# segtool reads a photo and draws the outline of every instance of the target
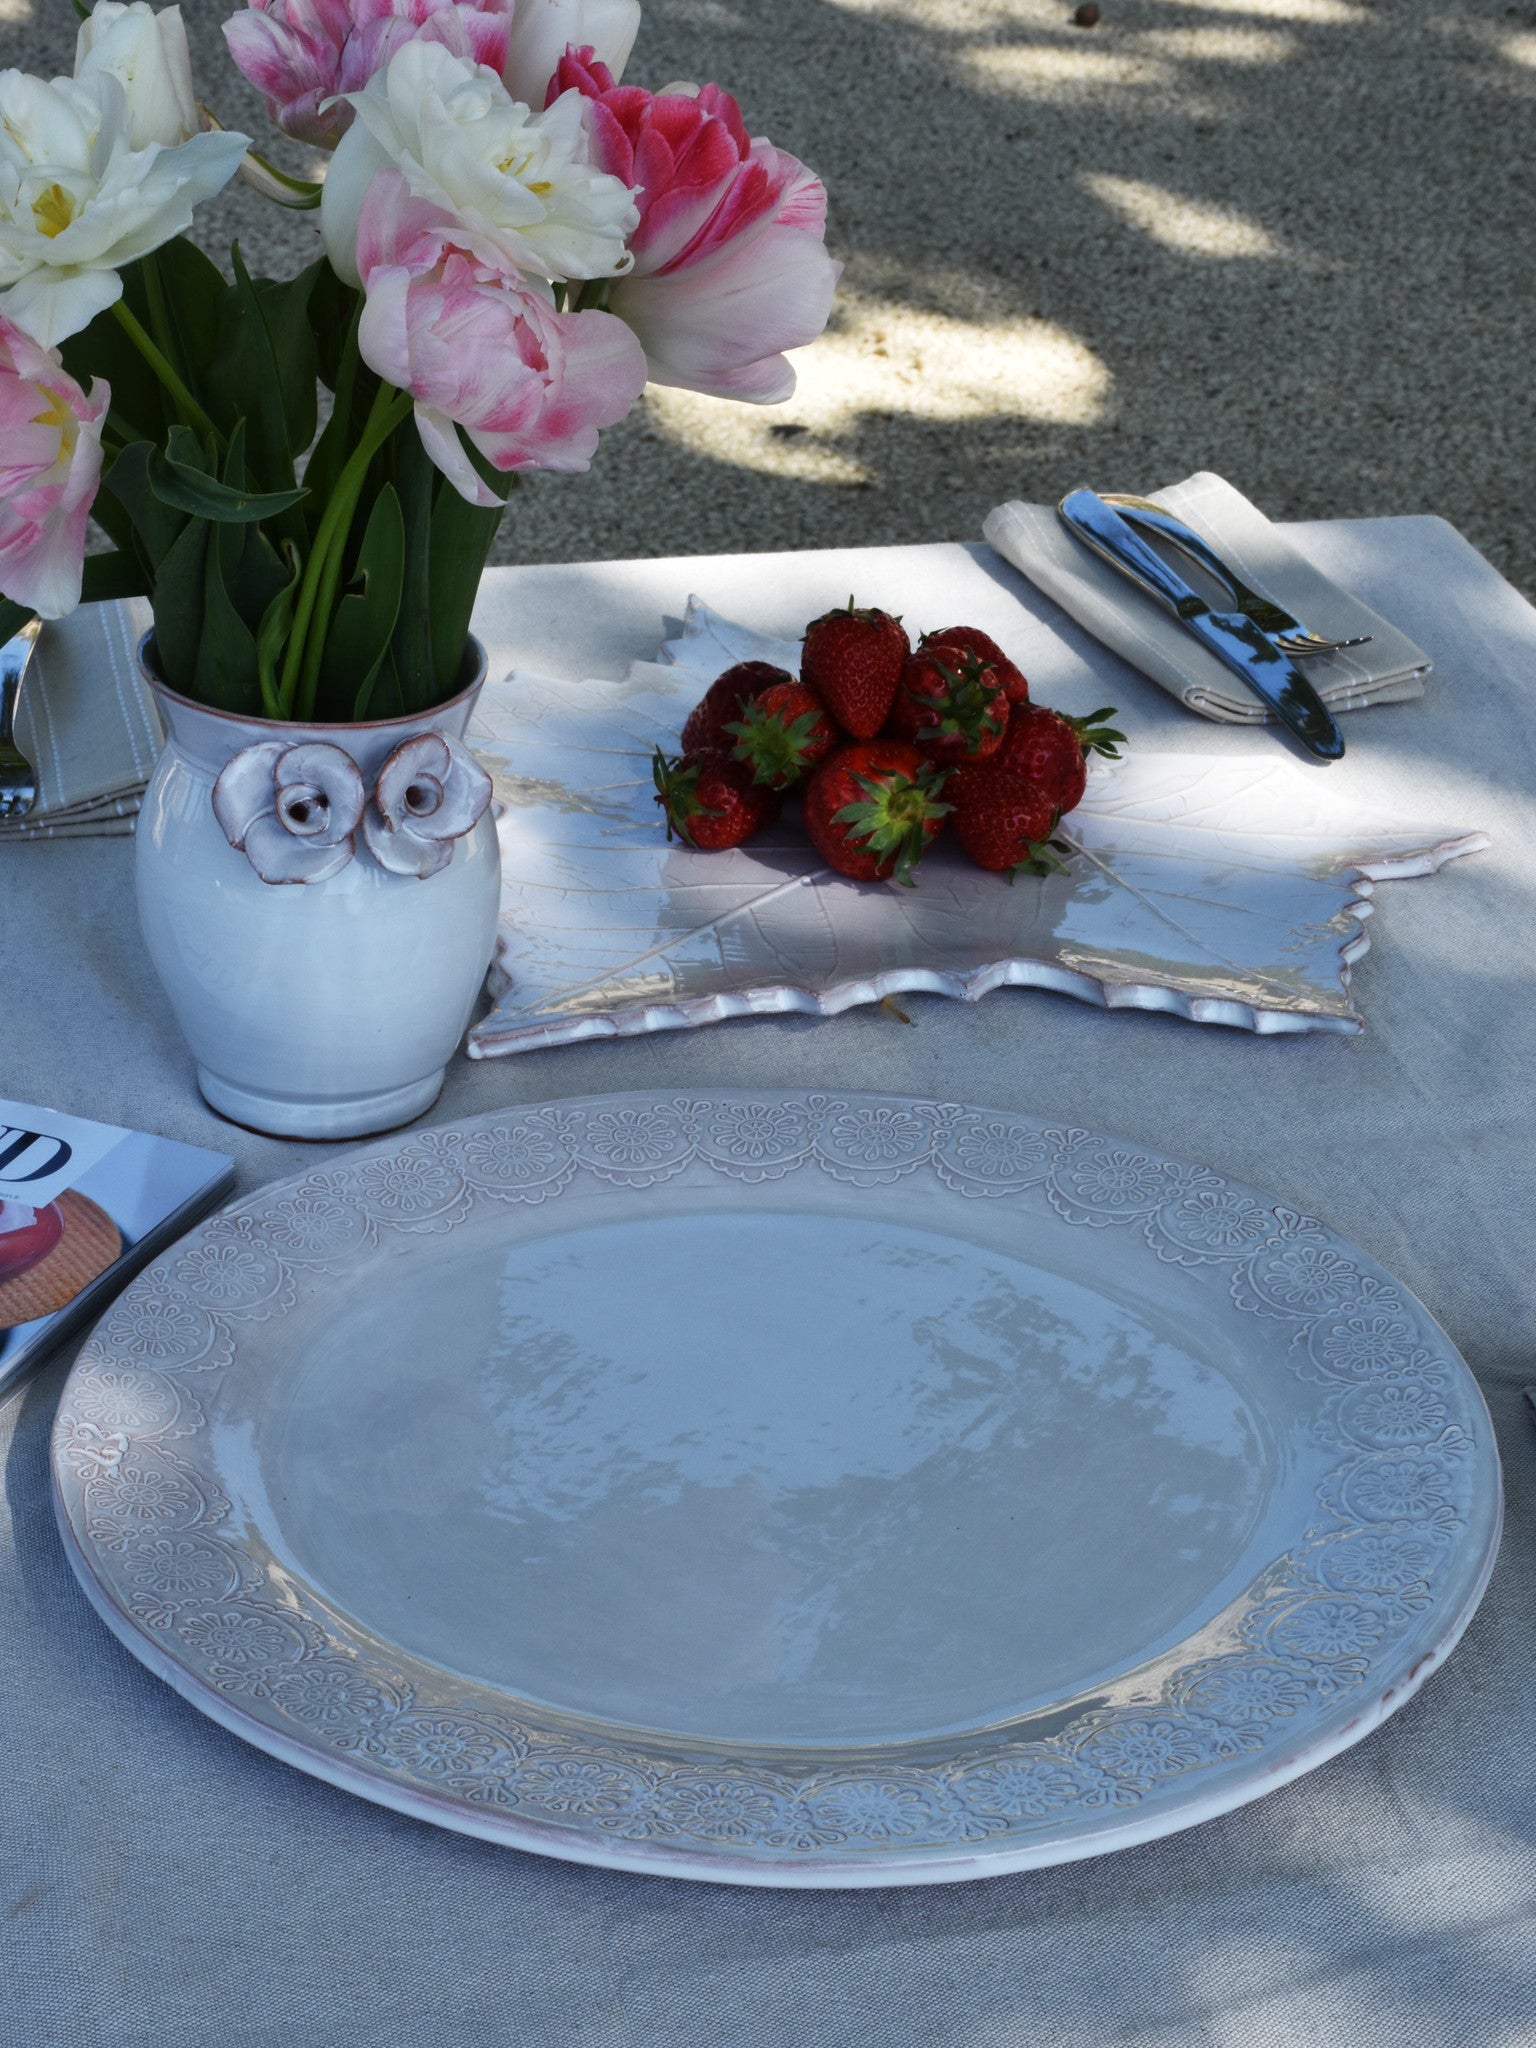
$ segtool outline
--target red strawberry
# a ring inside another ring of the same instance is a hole
[[[907,634],[898,619],[879,609],[857,609],[851,597],[847,608],[827,613],[806,629],[801,666],[801,681],[819,697],[837,723],[856,739],[873,738],[885,723],[910,646]]]
[[[841,738],[819,700],[800,684],[788,680],[770,686],[747,706],[741,718],[730,723],[725,730],[733,741],[732,755],[751,769],[754,781],[781,790],[798,781],[838,746]]]
[[[946,792],[953,798],[953,826],[962,846],[975,865],[991,871],[1008,873],[1010,882],[1018,872],[1044,874],[1063,866],[1058,852],[1067,850],[1052,838],[1060,814],[1039,785],[999,764],[995,758],[962,764],[951,776]]]
[[[919,646],[924,648],[950,646],[975,654],[996,669],[1010,704],[1021,704],[1029,701],[1029,685],[1021,670],[1005,655],[996,641],[979,629],[965,626],[951,626],[923,636]]]
[[[720,850],[740,845],[777,817],[781,802],[776,792],[754,784],[749,768],[719,752],[690,754],[669,758],[656,748],[653,759],[653,777],[656,787],[655,801],[664,811],[669,839],[675,836],[699,850]]]
[[[882,739],[848,744],[825,760],[812,775],[804,793],[803,818],[807,834],[820,855],[840,873],[862,881],[893,877],[910,886],[910,871],[940,829],[950,807],[939,799],[946,773],[904,741]]]
[[[734,664],[720,675],[690,713],[680,737],[684,754],[717,751],[729,753],[733,742],[726,729],[730,722],[741,717],[754,698],[769,687],[794,681],[787,671],[764,662],[752,661]]]
[[[1036,783],[1062,815],[1074,810],[1086,789],[1086,756],[1093,751],[1116,759],[1125,735],[1099,722],[1114,715],[1112,707],[1104,707],[1079,720],[1044,706],[1026,705],[1013,709],[1005,736],[994,758],[998,763]]]
[[[1001,741],[1009,719],[1009,705],[995,669],[983,658],[955,647],[924,644],[906,661],[886,729],[893,735],[910,741],[932,759],[951,762],[982,758],[994,751]]]

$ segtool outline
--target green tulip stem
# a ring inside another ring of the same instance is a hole
[[[223,441],[212,421],[194,397],[170,362],[123,300],[119,299],[112,307],[113,314],[151,370],[173,400],[187,425],[197,432],[208,437],[220,448]]]
[[[412,409],[410,396],[385,383],[380,385],[358,444],[338,478],[320,522],[299,592],[279,690],[284,716],[309,719],[313,712],[324,648],[353,519],[373,456]]]

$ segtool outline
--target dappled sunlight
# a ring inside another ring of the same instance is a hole
[[[1204,25],[1200,26],[1150,30],[1136,38],[1136,47],[1156,57],[1188,62],[1247,66],[1280,64],[1294,56],[1297,47],[1295,38],[1272,30]]]
[[[1134,102],[1154,93],[1167,98],[1179,78],[1175,65],[1132,51],[1109,50],[1084,43],[1080,45],[977,45],[957,53],[968,83],[981,92],[1049,103]],[[1184,95],[1183,106],[1193,108],[1192,96]]]
[[[1279,258],[1287,252],[1262,224],[1231,209],[1195,200],[1149,183],[1089,171],[1082,176],[1082,184],[1114,214],[1161,245],[1181,255],[1218,260]]]
[[[1473,19],[1454,14],[1432,17],[1425,26],[1446,44],[1458,46],[1464,56],[1470,46],[1483,57],[1481,65],[1464,64],[1464,75],[1482,91],[1492,91],[1528,104],[1536,90],[1536,34],[1490,21]]]
[[[1189,121],[1225,119],[1239,111],[1235,105],[1202,93],[1208,70],[1277,67],[1296,54],[1296,38],[1271,29],[1210,24],[1149,29],[1104,42],[1063,27],[1059,20],[1053,25],[1060,40],[1004,44],[976,43],[956,53],[968,84],[986,93],[1047,103],[1080,103],[1132,112],[1154,99]]]
[[[1025,28],[1059,32],[1070,27],[1057,0],[944,0],[942,19],[936,21],[933,0],[829,0],[837,12],[911,23],[931,32],[935,27],[946,33],[970,34],[996,27],[1012,29]]]
[[[1160,0],[1160,4],[1176,7],[1182,12],[1197,11],[1322,26],[1371,26],[1377,18],[1372,10],[1351,0]]]
[[[846,447],[864,420],[910,419],[947,424],[1003,419],[1071,426],[1094,425],[1106,416],[1113,381],[1107,367],[1087,345],[1058,325],[1025,317],[989,320],[867,297],[844,288],[834,327],[814,346],[794,353],[798,390],[785,406],[744,408],[682,391],[653,389],[645,400],[655,425],[667,439],[765,474],[842,485],[873,481],[869,468]]]
[[[941,11],[929,0],[829,0],[840,13],[909,23],[940,34],[970,35],[991,30],[1035,32],[1081,41],[1084,34],[1058,0],[945,0]],[[1309,26],[1367,26],[1376,19],[1370,9],[1352,0],[1159,0],[1161,4],[1186,12],[1212,13],[1258,21],[1277,21]],[[1124,36],[1124,26],[1117,18],[1112,32]]]

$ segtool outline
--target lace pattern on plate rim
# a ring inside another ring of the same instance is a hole
[[[427,1794],[539,1823],[675,1844],[779,1852],[912,1850],[986,1840],[1134,1807],[1171,1783],[1274,1743],[1297,1716],[1358,1688],[1433,1603],[1435,1580],[1466,1517],[1473,1448],[1446,1343],[1388,1277],[1365,1270],[1337,1234],[1211,1172],[1075,1129],[942,1103],[774,1096],[703,1100],[677,1096],[503,1110],[259,1192],[187,1238],[131,1285],[82,1350],[55,1423],[54,1458],[71,1527],[117,1606],[174,1661],[290,1739]],[[226,1497],[196,1461],[206,1395],[247,1325],[285,1313],[303,1282],[390,1235],[446,1232],[476,1205],[548,1202],[581,1178],[628,1190],[666,1181],[694,1162],[745,1184],[816,1172],[865,1188],[928,1172],[964,1197],[1045,1201],[1071,1225],[1138,1232],[1160,1260],[1221,1268],[1234,1309],[1288,1325],[1295,1371],[1319,1385],[1318,1440],[1335,1452],[1304,1540],[1263,1572],[1240,1623],[1241,1647],[1173,1671],[1155,1703],[1090,1710],[1049,1738],[992,1745],[926,1768],[863,1766],[794,1776],[749,1764],[692,1765],[481,1710],[444,1679],[431,1690],[371,1664],[299,1590],[242,1547]]]

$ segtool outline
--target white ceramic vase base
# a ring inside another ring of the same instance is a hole
[[[434,730],[458,742],[485,677],[484,649],[473,642],[466,663],[470,685],[447,703],[410,718],[332,726],[288,725],[230,716],[183,699],[160,683],[144,650],[139,655],[167,726],[168,742],[146,791],[135,834],[137,897],[146,946],[188,1045],[203,1099],[232,1122],[270,1135],[315,1140],[349,1139],[392,1132],[430,1109],[475,1008],[495,944],[501,860],[489,812],[456,839],[448,863],[425,878],[381,866],[359,829],[354,855],[322,879],[270,883],[222,829],[211,802],[217,778],[233,755],[276,738],[290,745],[317,740],[346,754],[368,789],[401,741]]]
[[[311,1140],[331,1140],[383,1134],[411,1122],[431,1107],[441,1091],[447,1069],[440,1067],[417,1082],[343,1100],[282,1096],[240,1086],[198,1065],[197,1083],[204,1100],[220,1115],[240,1126],[266,1133]]]

